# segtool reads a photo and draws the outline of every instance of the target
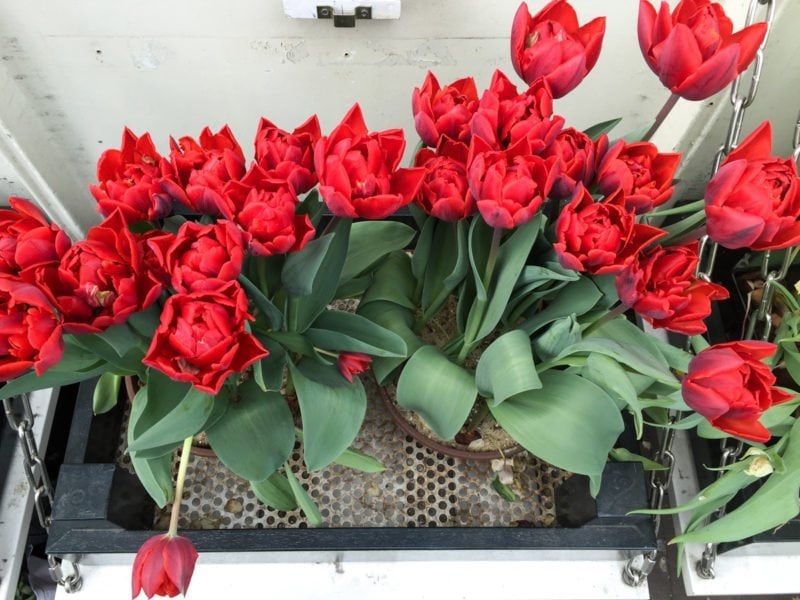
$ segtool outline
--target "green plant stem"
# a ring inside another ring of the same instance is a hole
[[[675,94],[671,94],[656,116],[654,123],[641,139],[644,142],[648,141],[653,137],[677,103],[680,97]]]
[[[332,216],[331,218],[320,235],[320,237],[332,232],[336,227],[340,221],[341,221],[342,217],[336,216]]]
[[[625,312],[629,307],[622,303],[618,303],[617,305],[604,315],[588,326],[583,332],[584,337],[593,331],[616,318]]]
[[[190,457],[193,438],[191,436],[184,439],[176,482],[173,504],[171,512],[169,528],[167,535],[173,537],[177,535],[179,515],[189,457]]]
[[[469,316],[462,347],[456,361],[462,365],[471,349],[483,318],[487,303],[491,280],[496,263],[501,240],[504,230],[501,228],[494,228],[487,262],[482,281],[487,298],[483,300],[476,299],[475,312]]]
[[[689,337],[689,342],[694,352],[698,353],[705,349],[709,347],[708,341],[701,335],[695,335]]]
[[[780,294],[789,306],[790,309],[794,312],[800,311],[800,305],[794,295],[783,285],[774,279],[771,283]]]
[[[668,216],[686,213],[693,212],[703,209],[705,205],[705,200],[702,199],[697,201],[691,202],[680,206],[658,211],[655,211],[647,213],[643,216],[647,218],[663,217]]]

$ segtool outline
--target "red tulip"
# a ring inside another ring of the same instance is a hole
[[[495,228],[510,229],[523,225],[534,217],[551,190],[554,180],[557,175],[557,166],[540,157],[530,154],[530,144],[525,138],[506,151],[491,151],[480,138],[473,138],[471,149],[472,160],[469,172],[470,189],[477,202],[478,209],[486,223]]]
[[[773,387],[776,379],[769,367],[761,361],[775,354],[775,344],[758,341],[736,341],[712,346],[703,350],[690,362],[688,372],[682,383],[682,394],[685,401],[693,410],[707,418],[714,427],[734,436],[761,443],[768,442],[772,435],[759,420],[762,414],[771,407],[794,398],[793,395]]]
[[[578,184],[573,198],[562,210],[555,225],[556,239],[553,247],[562,266],[579,271],[584,271],[594,274],[618,273],[651,243],[665,234],[664,230],[635,222],[635,215],[625,209],[625,199],[620,189],[602,202],[596,202],[582,184]]]
[[[148,599],[156,595],[173,597],[186,592],[191,580],[198,554],[191,541],[187,537],[166,535],[154,536],[146,541],[139,550],[134,561],[132,573],[132,596],[134,600],[143,590]]]
[[[543,79],[537,80],[522,94],[501,70],[495,70],[490,86],[482,95],[479,107],[472,120],[472,135],[481,138],[495,149],[506,149],[525,138],[529,140],[531,153],[538,154],[546,147],[550,145],[563,127],[564,119],[559,116],[553,116],[552,94],[548,85]]]
[[[725,288],[699,279],[694,275],[698,260],[698,242],[681,246],[656,247],[636,257],[615,279],[620,302],[634,310],[655,327],[689,335],[696,335],[706,332],[705,318],[711,314],[711,301],[728,299],[729,294]]]
[[[98,203],[98,210],[105,216],[109,216],[118,208],[127,222],[132,223],[140,221],[160,219],[170,214],[174,199],[185,203],[185,195],[168,160],[159,155],[149,134],[138,137],[130,129],[125,128],[120,149],[111,149],[103,152],[97,164],[98,185],[90,186],[90,191]]]
[[[682,156],[678,153],[660,153],[655,145],[649,142],[639,142],[628,144],[622,139],[606,150],[607,142],[606,138],[600,138],[597,149],[599,162],[596,175],[597,186],[600,192],[607,195],[620,188],[625,194],[627,209],[640,214],[664,203],[670,198],[674,189],[673,178]]]
[[[71,241],[65,232],[55,224],[50,224],[40,210],[29,201],[21,198],[12,197],[8,199],[12,209],[0,209],[0,273],[18,275],[27,280],[35,280],[35,273],[42,268],[56,265],[71,245]]]
[[[336,216],[350,218],[383,219],[412,201],[418,191],[425,173],[423,168],[398,168],[405,146],[404,134],[401,128],[369,133],[359,105],[355,104],[329,136],[321,138],[314,147],[315,167],[320,180],[319,191],[330,211]]]
[[[681,0],[670,15],[670,8],[667,2],[662,2],[658,13],[648,0],[640,0],[638,23],[639,45],[647,63],[663,84],[675,94],[689,100],[702,100],[718,92],[734,80],[738,74],[744,71],[752,61],[767,32],[767,23],[756,23],[734,33],[732,24],[720,4],[706,0]]]
[[[464,78],[442,87],[434,75],[429,70],[421,88],[414,88],[412,99],[412,108],[416,130],[425,144],[435,148],[443,135],[462,142],[469,143],[471,135],[470,124],[478,105],[478,97],[474,80],[470,77]]]
[[[337,362],[338,369],[348,382],[352,383],[355,376],[365,371],[369,366],[373,359],[367,354],[355,352],[343,352],[339,354]]]
[[[599,56],[605,30],[605,17],[600,17],[580,26],[574,8],[565,0],[552,0],[534,16],[530,15],[527,5],[523,2],[519,7],[514,18],[511,34],[511,58],[515,71],[529,85],[542,77],[549,85],[555,98],[563,97],[578,85],[595,65]]]
[[[288,181],[297,194],[303,194],[313,188],[317,181],[313,163],[313,145],[322,136],[318,116],[314,115],[290,133],[279,128],[263,117],[260,121],[255,141],[255,161],[264,171],[267,178]]]
[[[568,128],[561,131],[552,143],[540,154],[545,158],[554,157],[560,161],[560,170],[551,192],[551,197],[559,200],[571,197],[575,191],[578,184],[589,185],[594,177],[596,145],[586,134],[573,128]]]
[[[737,148],[730,153],[719,170],[708,184],[705,195],[707,230],[710,238],[728,249],[749,248],[756,250],[778,249],[800,244],[800,179],[795,161],[791,158],[783,159],[772,156],[772,138],[770,122],[766,121],[750,134]]]
[[[415,158],[415,166],[426,168],[426,175],[415,201],[426,213],[445,221],[458,221],[471,215],[475,208],[475,201],[469,189],[467,173],[468,148],[465,144],[443,137],[436,152],[426,148],[421,149]]]

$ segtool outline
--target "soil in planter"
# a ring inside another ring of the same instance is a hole
[[[327,527],[411,527],[524,526],[547,527],[557,526],[554,500],[556,487],[571,475],[529,456],[516,468],[515,477],[524,491],[518,502],[507,502],[491,487],[494,476],[490,463],[464,462],[444,456],[421,446],[398,430],[379,398],[375,384],[365,377],[369,401],[365,424],[354,444],[355,448],[380,460],[386,467],[385,472],[374,474],[363,473],[333,464],[318,472],[308,473],[302,462],[301,448],[297,444],[290,460],[293,471],[320,508]],[[264,506],[252,493],[247,482],[236,477],[217,458],[193,456],[190,460],[179,526],[185,529],[277,528],[306,527],[307,523],[299,510],[280,511]],[[116,457],[118,464],[132,472],[129,458],[125,455],[125,432],[123,427]],[[154,528],[167,529],[169,509],[155,515]]]

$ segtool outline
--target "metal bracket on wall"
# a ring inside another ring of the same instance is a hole
[[[368,6],[357,6],[353,14],[337,14],[332,6],[316,6],[317,18],[322,19],[333,19],[334,27],[355,27],[356,19],[372,20],[372,8]]]

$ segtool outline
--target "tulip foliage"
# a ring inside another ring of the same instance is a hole
[[[781,509],[769,518],[754,519],[747,530],[772,527],[795,511],[800,455],[794,395],[776,387],[771,368],[783,360],[800,380],[797,319],[785,318],[779,345],[734,340],[692,355],[646,333],[624,315],[634,315],[652,327],[700,340],[715,302],[727,300],[729,291],[699,275],[698,239],[705,233],[728,249],[779,250],[800,243],[800,181],[794,161],[772,156],[770,124],[762,125],[725,159],[701,201],[683,204],[674,197],[674,179],[681,157],[635,135],[616,137],[617,118],[580,131],[558,114],[558,100],[581,83],[600,58],[606,19],[582,23],[567,0],[553,0],[533,16],[523,2],[511,25],[511,65],[527,87],[520,88],[499,68],[481,92],[470,75],[444,85],[430,72],[411,94],[412,119],[422,142],[405,167],[406,133],[400,128],[372,131],[357,103],[327,135],[314,115],[290,132],[263,117],[258,124],[251,161],[228,126],[170,140],[162,155],[150,135],[124,130],[120,148],[103,152],[90,191],[104,220],[74,242],[28,201],[14,197],[0,215],[0,363],[1,397],[97,377],[95,412],[115,406],[122,376],[138,377],[140,387],[132,402],[127,445],[139,479],[160,506],[170,501],[172,451],[185,439],[204,431],[220,459],[267,504],[284,510],[299,505],[314,524],[320,515],[286,463],[297,440],[303,441],[305,466],[314,471],[335,462],[375,471],[383,466],[349,449],[362,424],[368,400],[361,378],[370,370],[381,384],[395,383],[397,404],[418,414],[438,437],[452,440],[476,414],[493,420],[529,452],[561,468],[587,476],[594,494],[629,413],[639,436],[645,423],[665,425],[668,410],[695,411],[681,423],[708,436],[732,435],[756,444],[776,443],[736,464],[720,481],[730,482],[690,506],[702,511],[749,483],[753,464],[767,456],[776,472],[754,497],[778,498]],[[767,31],[759,24],[737,33],[719,5],[705,0],[683,0],[672,10],[640,0],[638,35],[645,61],[672,93],[694,101],[717,92],[748,66]],[[187,585],[195,559],[178,538],[154,538],[137,560],[134,591],[173,594]],[[687,533],[684,539],[721,539],[720,524]],[[793,508],[781,490],[794,489]]]

